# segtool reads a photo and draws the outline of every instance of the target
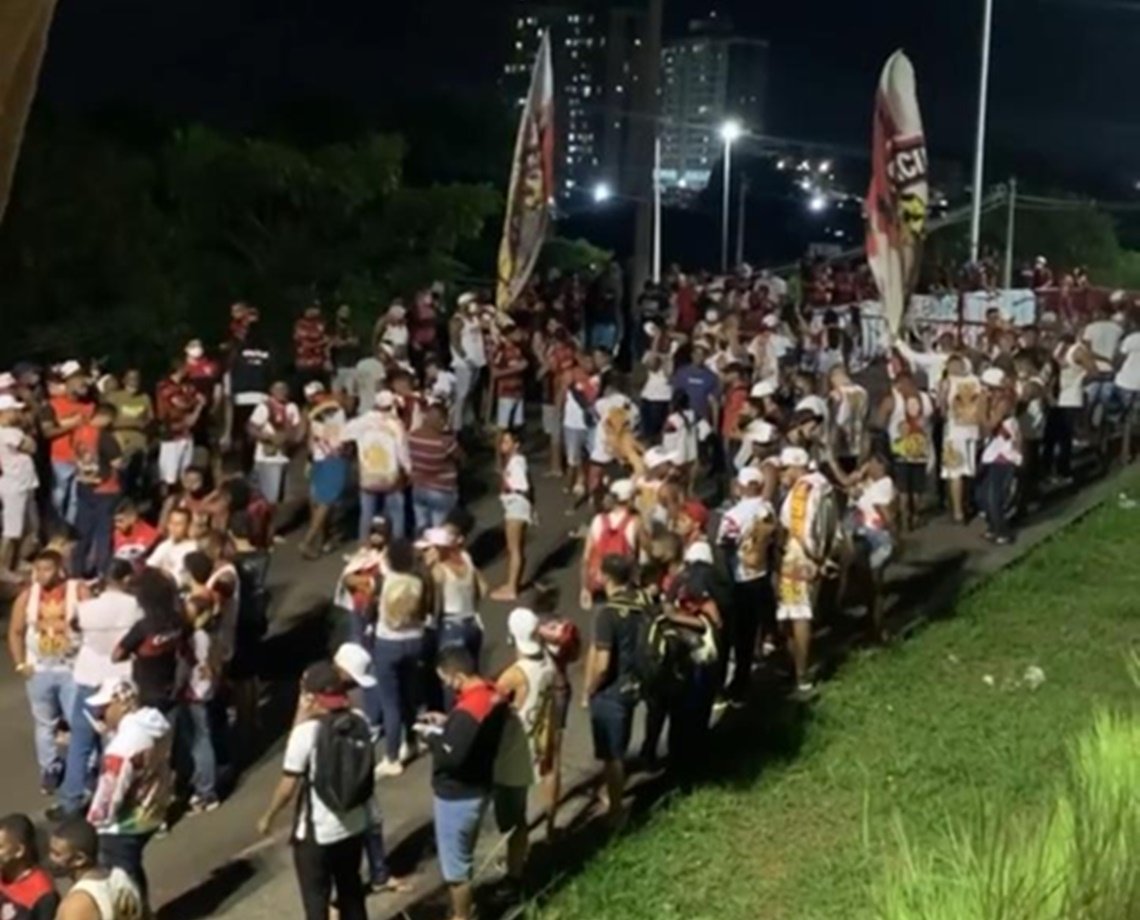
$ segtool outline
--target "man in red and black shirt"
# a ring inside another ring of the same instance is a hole
[[[40,866],[34,826],[27,816],[20,814],[11,814],[0,819],[0,917],[4,920],[54,920],[60,901],[51,878]]]
[[[327,384],[327,379],[330,368],[330,346],[331,342],[319,305],[314,305],[307,308],[295,324],[293,333],[294,351],[294,365],[298,377],[297,391],[303,390],[305,384],[315,380]]]
[[[522,345],[525,340],[525,331],[520,329],[508,316],[500,321],[505,325],[504,334],[496,346],[491,368],[491,379],[497,407],[496,424],[499,431],[513,431],[522,427],[524,419],[524,397],[525,384],[524,377],[528,364]]]
[[[188,378],[186,360],[178,357],[173,363],[170,374],[158,384],[156,391],[156,413],[160,426],[160,444],[158,462],[160,478],[164,491],[168,491],[179,483],[182,473],[192,463],[193,445],[191,435],[205,406],[205,400]]]
[[[446,647],[440,655],[437,670],[442,683],[456,694],[455,706],[446,717],[438,713],[426,717],[429,726],[422,729],[433,754],[432,782],[436,839],[442,875],[449,888],[453,920],[468,920],[472,911],[472,879],[474,851],[485,806],[492,789],[495,762],[508,713],[508,703],[492,683],[479,676],[470,653],[462,647]]]

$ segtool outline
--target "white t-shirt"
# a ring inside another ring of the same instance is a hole
[[[131,661],[112,663],[112,654],[116,646],[128,630],[142,617],[143,613],[133,595],[110,588],[97,597],[82,601],[78,605],[76,617],[80,634],[80,646],[74,662],[74,679],[76,684],[87,687],[97,687],[110,677],[129,677],[131,673]]]
[[[1118,387],[1131,391],[1140,391],[1140,332],[1134,332],[1126,337],[1120,345],[1120,351],[1124,358],[1123,363],[1115,378],[1115,382]]]
[[[726,512],[721,519],[717,534],[717,544],[729,544],[738,548],[740,543],[749,533],[757,520],[775,521],[775,510],[767,500],[759,496],[749,496],[741,499]],[[752,581],[767,575],[767,569],[754,569],[746,565],[739,552],[733,552],[733,576],[735,581],[742,582]]]
[[[249,423],[257,428],[265,435],[270,435],[278,433],[272,423],[268,400],[257,406],[250,416]],[[283,450],[271,448],[259,440],[256,444],[254,458],[255,462],[288,464],[289,459]],[[284,422],[287,427],[295,429],[299,427],[301,423],[300,411],[296,405],[291,402],[285,405]]]
[[[886,522],[877,508],[882,507],[890,508],[896,496],[896,490],[892,479],[887,475],[875,481],[864,485],[855,503],[857,509],[863,525],[870,529],[881,530],[886,528]]]
[[[368,806],[359,807],[339,815],[328,807],[312,789],[303,792],[294,840],[308,839],[310,821],[308,815],[312,807],[312,825],[317,843],[323,845],[333,844],[363,833],[369,824]],[[317,739],[321,724],[320,720],[312,719],[294,726],[289,735],[284,757],[283,768],[286,775],[314,780],[316,771],[315,752]]]
[[[358,412],[370,411],[374,404],[376,394],[386,377],[387,373],[385,366],[373,355],[360,360],[356,366],[356,395],[358,402]]]
[[[572,392],[568,392],[564,401],[563,416],[563,426],[573,430],[582,431],[589,429],[585,411]]]
[[[13,492],[34,490],[39,484],[32,455],[19,450],[26,436],[21,429],[10,426],[0,427],[0,490],[9,490]]]
[[[343,435],[346,424],[346,417],[342,409],[329,407],[310,419],[309,440],[310,453],[312,461],[323,461],[338,454],[343,441]]]
[[[673,412],[667,417],[661,439],[662,448],[677,457],[679,462],[685,464],[696,460],[699,453],[699,443],[696,414],[690,409],[682,412]]]
[[[180,586],[186,579],[185,560],[188,555],[198,549],[197,541],[189,538],[175,543],[167,537],[157,545],[146,561],[146,565],[162,570],[173,578]]]
[[[1106,371],[1111,369],[1121,340],[1124,336],[1124,330],[1117,322],[1110,320],[1099,320],[1090,323],[1086,326],[1082,339],[1089,347],[1094,354],[1099,368]]]
[[[523,454],[516,453],[510,457],[503,470],[503,492],[525,494],[529,493],[530,487],[527,458]]]
[[[1084,398],[1083,387],[1086,372],[1084,368],[1074,360],[1075,351],[1081,346],[1075,344],[1065,348],[1059,360],[1061,366],[1060,371],[1058,405],[1064,408],[1079,408],[1083,407]]]

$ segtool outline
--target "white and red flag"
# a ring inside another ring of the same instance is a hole
[[[884,315],[892,331],[898,331],[917,274],[922,242],[925,235],[928,195],[927,153],[921,117],[917,100],[914,70],[907,56],[900,50],[891,55],[884,66],[876,95],[873,127],[871,180],[865,205],[867,222],[866,241],[867,258],[881,295]]]
[[[550,221],[554,190],[553,162],[554,149],[553,73],[549,30],[543,36],[535,63],[529,92],[524,104],[517,136],[498,260],[496,303],[500,310],[507,310],[523,291],[532,273],[545,240]]]

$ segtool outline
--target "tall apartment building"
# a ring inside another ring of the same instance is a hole
[[[637,97],[644,14],[636,0],[618,8],[599,0],[519,0],[512,21],[511,51],[503,72],[504,91],[519,108],[523,104],[541,37],[548,28],[551,33],[555,88],[556,168],[560,197],[566,199],[589,194],[598,182],[620,191],[628,158],[630,113]]]
[[[665,192],[680,195],[699,192],[708,185],[712,172],[723,156],[723,144],[719,132],[720,125],[728,118],[737,119],[749,132],[763,131],[768,68],[768,43],[762,40],[732,35],[732,24],[727,20],[712,18],[692,22],[685,37],[667,42],[662,52],[661,159],[660,181]]]

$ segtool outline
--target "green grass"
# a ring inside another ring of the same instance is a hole
[[[645,824],[615,842],[531,913],[543,920],[682,920],[736,920],[876,917],[882,904],[879,885],[910,858],[939,848],[964,825],[1000,808],[1001,820],[1034,820],[1055,808],[1078,737],[1093,728],[1095,710],[1138,715],[1137,694],[1126,661],[1140,639],[1140,511],[1120,509],[1111,501],[960,602],[953,618],[934,624],[895,650],[855,657],[827,687],[807,726],[797,727],[783,713],[769,713],[757,727],[737,733],[714,754],[728,765],[729,776],[660,807]],[[1021,679],[1033,664],[1044,670],[1045,682],[1033,691]]]

